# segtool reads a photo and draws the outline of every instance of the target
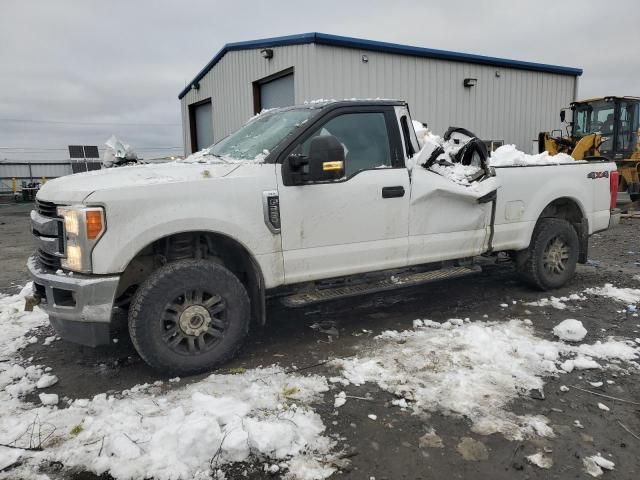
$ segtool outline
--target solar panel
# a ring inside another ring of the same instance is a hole
[[[70,158],[85,158],[84,155],[84,151],[83,146],[79,145],[70,145],[68,146]]]
[[[85,158],[99,158],[98,146],[86,146],[85,144],[84,148],[84,152]]]

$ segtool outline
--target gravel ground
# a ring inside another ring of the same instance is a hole
[[[637,479],[640,472],[640,439],[626,430],[640,434],[640,406],[606,399],[610,412],[601,411],[596,404],[604,398],[574,389],[561,394],[559,385],[574,385],[617,398],[640,401],[638,373],[617,375],[614,384],[593,388],[587,383],[602,379],[602,370],[586,370],[546,379],[545,399],[523,398],[510,405],[513,412],[544,415],[549,418],[557,437],[513,442],[498,434],[483,436],[471,432],[468,420],[433,414],[427,420],[442,439],[443,448],[431,448],[418,441],[425,433],[427,419],[390,407],[391,395],[372,384],[344,387],[347,395],[373,398],[369,401],[349,401],[334,416],[333,391],[327,393],[324,402],[314,406],[332,434],[348,447],[350,464],[332,479],[425,479],[456,478],[509,479],[586,478],[581,459],[598,451],[616,461],[615,472],[606,472],[604,478]],[[416,317],[442,321],[452,317],[482,320],[484,314],[493,319],[530,318],[539,336],[552,339],[551,329],[566,317],[581,320],[589,332],[589,343],[613,335],[632,338],[640,337],[640,320],[607,298],[591,296],[566,310],[544,307],[528,307],[524,304],[550,295],[534,291],[520,282],[509,267],[492,267],[475,276],[291,310],[270,302],[267,327],[254,329],[240,356],[220,371],[277,363],[285,367],[307,368],[314,373],[332,375],[327,365],[317,365],[332,357],[349,357],[368,344],[372,337],[387,329],[410,330]],[[89,349],[61,341],[43,347],[42,341],[23,350],[23,356],[52,367],[61,381],[49,390],[62,396],[87,398],[98,393],[125,389],[137,384],[167,378],[149,368],[139,359],[125,335],[121,335],[117,344],[107,348]],[[622,287],[640,288],[633,276],[640,274],[640,220],[624,220],[618,228],[592,236],[589,264],[579,267],[576,277],[569,286],[552,293],[560,297],[609,283]],[[26,280],[24,261],[32,249],[28,226],[28,206],[0,206],[1,292],[12,293]],[[548,471],[529,464],[525,457],[546,448],[555,462]],[[228,470],[228,478],[237,478],[246,471],[249,478],[266,478],[259,466],[237,465]],[[334,322],[338,335],[327,335],[308,327],[325,319]],[[94,479],[93,475],[78,472],[76,479]],[[41,339],[53,333],[48,327],[38,334]],[[195,382],[203,377],[195,376],[181,382]],[[378,421],[369,421],[368,414],[376,414]],[[576,428],[575,419],[585,428]]]

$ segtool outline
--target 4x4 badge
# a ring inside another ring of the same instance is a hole
[[[607,171],[598,171],[596,172],[590,172],[587,174],[587,178],[593,179],[604,178],[609,178],[609,172]]]

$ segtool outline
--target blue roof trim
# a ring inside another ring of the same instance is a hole
[[[579,68],[568,67],[515,60],[493,57],[413,46],[334,35],[315,32],[277,37],[232,43],[226,44],[183,90],[179,95],[179,99],[183,98],[195,83],[199,82],[221,59],[227,52],[232,51],[312,43],[361,49],[371,51],[406,55],[455,61],[525,70],[576,76],[582,75],[583,70]]]

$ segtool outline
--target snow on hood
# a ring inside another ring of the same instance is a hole
[[[42,186],[38,194],[38,198],[57,203],[77,203],[82,201],[93,192],[100,190],[105,190],[136,186],[201,180],[205,178],[219,178],[227,175],[240,166],[239,164],[209,163],[205,164],[195,163],[172,162],[163,164],[127,166],[116,168],[99,170],[62,177],[49,181]]]
[[[228,156],[221,157],[211,154],[209,149],[203,149],[190,155],[183,159],[176,162],[177,163],[185,163],[190,164],[194,163],[207,164],[217,164],[221,163],[228,164],[251,163],[263,163],[270,151],[265,150],[261,153],[252,159],[240,159]],[[251,118],[252,119],[258,116],[265,112],[262,112]]]

